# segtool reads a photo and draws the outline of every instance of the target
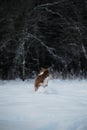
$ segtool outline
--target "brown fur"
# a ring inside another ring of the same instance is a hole
[[[41,85],[41,83],[42,85],[44,81],[49,75],[49,69],[47,68],[48,69],[43,69],[40,71],[40,74],[38,74],[35,80],[35,91],[39,90],[38,89]],[[42,71],[43,73],[42,75],[41,73]],[[45,86],[44,85],[44,87],[45,87]]]

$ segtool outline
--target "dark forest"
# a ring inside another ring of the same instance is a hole
[[[87,76],[87,1],[85,0],[1,0],[0,5],[0,79],[11,79],[20,78],[24,80],[28,78],[33,78],[34,75],[38,73],[38,71],[42,68],[50,67],[52,72],[52,73],[56,73],[58,76],[62,76],[63,78],[72,77],[82,77],[86,78]]]

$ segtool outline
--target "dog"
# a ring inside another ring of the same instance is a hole
[[[35,90],[36,92],[38,90],[40,86],[47,87],[48,85],[48,80],[50,79],[50,75],[49,68],[45,68],[44,70],[43,68],[37,76],[35,80],[35,86],[34,84]]]

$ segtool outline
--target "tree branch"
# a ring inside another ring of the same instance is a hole
[[[42,7],[50,6],[62,3],[66,1],[67,0],[61,0],[59,1],[58,1],[50,3],[41,4],[35,7],[33,10],[37,10],[35,9]]]
[[[59,56],[54,53],[55,49],[47,46],[41,39],[34,35],[30,33],[28,33],[28,36],[35,39],[45,48],[46,48],[47,51],[52,55],[54,59],[59,60],[61,60],[62,63],[66,64],[66,62],[63,58]]]
[[[85,48],[83,44],[82,43],[82,47],[83,53],[86,59],[87,59],[87,53]]]

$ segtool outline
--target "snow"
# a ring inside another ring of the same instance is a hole
[[[49,87],[43,88],[41,86],[38,92],[34,92],[34,82],[35,81],[31,80],[22,81],[18,79],[14,81],[13,80],[9,81],[0,81],[0,130],[87,130],[87,80],[78,80],[80,79],[72,80],[66,80],[54,79],[49,81],[48,86]]]

